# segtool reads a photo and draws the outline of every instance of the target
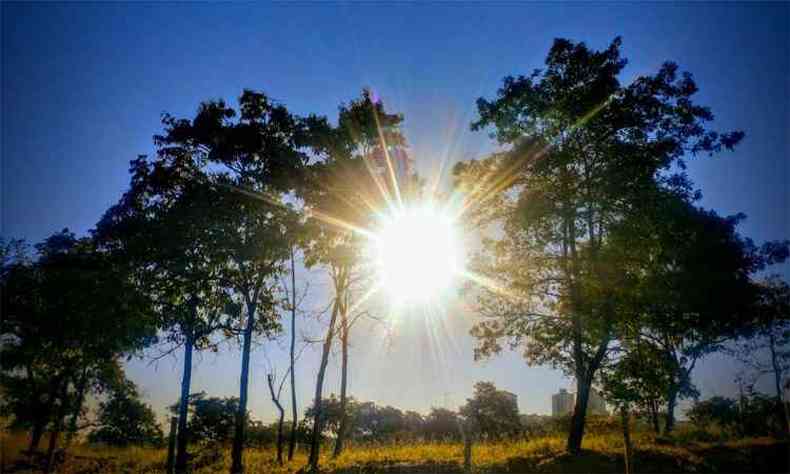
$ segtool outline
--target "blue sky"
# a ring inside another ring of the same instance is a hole
[[[689,173],[703,192],[703,204],[725,214],[744,211],[749,217],[741,230],[758,241],[790,237],[790,170],[788,162],[790,6],[786,3],[758,4],[661,3],[531,4],[119,4],[14,4],[2,3],[2,146],[0,234],[36,241],[65,226],[81,234],[91,228],[106,208],[116,202],[128,184],[127,163],[138,154],[153,153],[151,136],[160,131],[160,113],[190,116],[202,99],[221,98],[233,102],[243,88],[262,89],[299,114],[316,113],[335,119],[338,103],[354,98],[365,85],[374,88],[392,109],[405,114],[405,133],[422,174],[431,174],[442,160],[476,158],[492,148],[486,134],[469,132],[476,97],[493,95],[504,75],[528,72],[541,65],[554,37],[565,37],[603,48],[616,34],[623,37],[623,52],[630,61],[622,81],[656,70],[664,60],[672,60],[693,73],[701,89],[698,100],[713,109],[716,129],[744,129],[747,138],[736,152],[692,160]],[[436,339],[421,314],[406,318],[398,333],[385,338],[375,323],[361,329],[351,354],[351,391],[357,397],[424,411],[431,405],[460,404],[476,380],[490,380],[518,395],[522,412],[549,412],[549,394],[570,383],[552,369],[528,368],[515,353],[483,363],[472,362],[469,317],[457,303],[435,318],[445,326]],[[178,359],[165,359],[155,368],[142,361],[130,364],[130,374],[157,408],[176,399],[179,371]],[[238,394],[238,350],[203,357],[195,369],[195,388],[222,395]],[[283,351],[273,342],[255,353],[251,406],[256,417],[272,417],[263,371],[269,361],[284,371]],[[704,395],[734,393],[732,363],[716,356],[698,368],[696,379]],[[317,367],[317,350],[307,349],[298,373],[303,407]],[[308,303],[318,309],[327,293],[318,276]],[[328,391],[336,390],[336,367],[332,364]]]

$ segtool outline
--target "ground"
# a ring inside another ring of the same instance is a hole
[[[728,473],[767,473],[790,472],[790,446],[788,442],[767,438],[754,438],[725,442],[697,442],[678,437],[670,439],[656,437],[646,433],[635,435],[634,473],[688,473],[705,472]],[[527,441],[476,444],[473,450],[473,472],[484,473],[624,473],[622,440],[614,434],[586,436],[582,455],[573,456],[563,453],[564,439],[558,436],[543,437]],[[322,472],[338,474],[345,473],[463,473],[463,446],[456,443],[411,443],[399,445],[354,446],[334,461],[327,456],[322,459]],[[83,445],[73,446],[65,463],[57,472],[70,474],[107,473],[147,473],[162,472],[166,455],[165,450],[146,448],[100,448]],[[293,462],[280,466],[274,463],[274,449],[251,449],[245,453],[245,462],[248,472],[284,473],[301,471],[306,463],[306,453],[300,451]],[[24,439],[3,435],[2,472],[35,472],[20,453]],[[229,472],[229,449],[218,451],[203,449],[193,459],[194,473]]]

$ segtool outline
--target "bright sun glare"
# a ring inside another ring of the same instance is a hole
[[[436,299],[449,289],[461,271],[461,260],[459,238],[454,219],[447,213],[431,204],[400,209],[384,217],[375,238],[375,256],[380,277],[380,283],[385,291],[396,302],[422,303]]]

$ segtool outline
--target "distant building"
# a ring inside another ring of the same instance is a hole
[[[517,395],[513,393],[506,391],[502,390],[500,391],[507,399],[509,404],[513,407],[515,412],[518,413],[518,408]]]
[[[552,416],[556,417],[571,414],[573,411],[575,399],[575,395],[564,389],[560,389],[559,393],[552,395]]]
[[[575,394],[569,392],[565,389],[560,389],[558,393],[552,395],[552,416],[566,416],[573,413],[575,402]],[[587,415],[608,415],[605,402],[600,393],[592,388],[588,400]]]

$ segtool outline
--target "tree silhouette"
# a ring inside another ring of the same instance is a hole
[[[617,78],[627,61],[620,56],[621,39],[617,38],[603,51],[590,50],[585,44],[557,38],[546,59],[546,68],[526,76],[506,77],[494,100],[478,99],[479,118],[472,127],[477,130],[493,127],[492,136],[509,149],[479,162],[461,163],[454,169],[458,189],[467,194],[469,219],[479,223],[498,222],[502,225],[503,237],[488,239],[473,269],[493,285],[481,287],[478,306],[483,318],[471,332],[478,340],[477,357],[500,352],[502,338],[521,348],[529,363],[548,363],[561,368],[577,379],[577,396],[567,446],[569,452],[579,453],[584,432],[586,408],[592,383],[614,340],[620,315],[616,300],[617,276],[608,271],[604,253],[611,227],[630,215],[656,185],[681,193],[689,187],[682,170],[686,156],[732,148],[744,135],[739,132],[721,134],[705,129],[713,114],[691,100],[698,88],[688,72],[679,76],[676,64],[666,62],[655,75],[638,77],[628,86],[621,85]]]
[[[459,410],[459,414],[465,418],[476,430],[481,435],[491,440],[497,440],[514,436],[521,431],[521,425],[515,397],[504,391],[498,390],[492,382],[476,382],[474,388],[474,394]]]
[[[282,195],[299,183],[311,143],[309,130],[312,125],[322,121],[314,118],[302,119],[291,114],[284,106],[274,103],[263,93],[245,90],[239,99],[238,120],[232,120],[238,113],[221,101],[203,103],[192,121],[165,116],[166,134],[157,137],[157,143],[173,160],[185,155],[202,170],[213,167],[207,179],[210,185],[211,202],[203,210],[203,218],[211,227],[209,249],[217,260],[224,263],[221,278],[225,287],[231,290],[235,302],[242,308],[246,320],[243,324],[239,406],[233,443],[231,473],[243,472],[243,455],[246,421],[251,342],[256,332],[269,334],[279,328],[275,306],[273,278],[283,270],[281,264],[289,255],[292,230],[299,220],[293,210],[282,202]]]
[[[784,431],[790,433],[790,410],[783,394],[783,380],[787,381],[790,373],[790,285],[775,275],[761,282],[758,287],[758,299],[753,321],[744,330],[736,345],[728,351],[742,362],[752,372],[749,385],[754,385],[759,379],[767,375],[772,376],[776,403],[784,413]],[[766,352],[768,357],[765,361]]]
[[[163,433],[156,421],[155,413],[150,407],[139,400],[139,395],[135,386],[130,381],[125,381],[112,391],[109,399],[100,403],[96,423],[97,427],[90,432],[88,436],[89,441],[95,443],[101,443],[113,446],[142,445],[148,445],[161,446],[163,442]]]
[[[6,411],[13,411],[16,424],[32,428],[31,449],[37,448],[45,428],[49,426],[50,435],[47,469],[52,469],[58,439],[66,428],[66,418],[71,414],[71,429],[76,430],[87,392],[103,392],[119,375],[118,361],[121,356],[133,354],[155,340],[155,325],[150,300],[138,291],[132,281],[127,267],[112,255],[97,248],[92,238],[77,239],[68,229],[51,236],[36,246],[36,260],[20,255],[6,263],[3,269],[4,317],[2,321],[3,359],[2,384],[6,391],[3,404]]]
[[[397,183],[378,158],[402,148],[406,142],[398,129],[403,116],[387,113],[382,102],[373,100],[369,90],[364,90],[360,98],[340,107],[337,127],[326,126],[315,134],[322,160],[310,167],[302,194],[308,214],[305,262],[307,266],[323,265],[328,268],[335,294],[318,374],[314,403],[316,414],[314,425],[315,440],[311,447],[310,463],[313,469],[317,468],[319,446],[318,439],[321,429],[322,417],[320,408],[325,371],[333,338],[338,332],[341,345],[341,404],[345,405],[347,398],[348,346],[351,326],[358,315],[350,314],[353,307],[358,306],[354,292],[370,273],[360,270],[364,264],[364,247],[367,240],[357,229],[366,229],[370,227],[374,212],[386,209],[400,198]],[[342,452],[347,420],[344,420],[336,440],[334,452],[335,457]],[[340,323],[339,331],[335,329],[338,319]]]
[[[678,397],[696,396],[697,392],[691,381],[691,374],[698,359],[721,348],[724,343],[735,338],[753,324],[753,313],[758,302],[758,289],[751,276],[768,265],[785,260],[788,251],[786,242],[770,242],[759,247],[737,233],[736,226],[744,216],[720,217],[714,212],[696,207],[685,199],[657,192],[638,214],[613,229],[610,240],[620,243],[614,246],[620,253],[615,260],[628,262],[619,266],[627,282],[620,287],[623,311],[633,315],[624,322],[630,328],[621,330],[621,341],[635,335],[644,341],[629,342],[630,346],[658,348],[664,371],[670,375],[666,388],[667,420],[665,431],[673,431],[674,413]]]
[[[98,224],[95,234],[103,246],[129,263],[136,271],[136,281],[140,289],[148,294],[158,311],[159,327],[166,331],[167,339],[173,346],[171,351],[183,346],[184,353],[180,400],[186,400],[190,394],[193,351],[213,347],[212,335],[221,328],[229,328],[228,313],[237,311],[221,278],[226,263],[213,250],[215,228],[205,219],[207,210],[213,203],[214,193],[196,155],[189,150],[176,147],[157,139],[159,150],[157,159],[153,162],[142,156],[131,162],[130,188],[118,203],[107,211]],[[178,413],[176,472],[186,472],[188,458],[187,404],[183,403]],[[165,116],[165,125],[172,121]]]

